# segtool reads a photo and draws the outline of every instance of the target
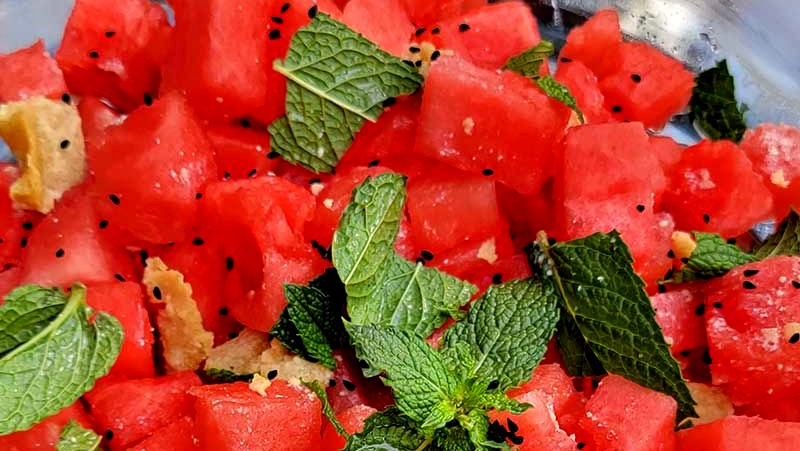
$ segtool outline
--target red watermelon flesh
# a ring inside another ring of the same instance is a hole
[[[656,319],[662,330],[665,340],[670,346],[673,355],[679,355],[681,351],[688,351],[705,346],[706,342],[704,319],[705,307],[701,294],[697,292],[697,288],[689,286],[676,286],[670,288],[668,292],[654,295],[650,298],[656,313]]]
[[[686,108],[691,97],[694,84],[694,75],[679,62],[646,43],[629,43],[625,42],[616,47],[615,65],[614,70],[601,77],[600,87],[605,97],[606,106],[622,120],[641,121],[650,129],[661,129],[672,116]]]
[[[670,174],[672,172],[672,168],[679,162],[685,146],[678,143],[670,137],[666,136],[651,135],[649,138],[650,144],[650,150],[657,158],[666,174]]]
[[[592,124],[609,122],[611,118],[610,113],[606,110],[604,96],[599,87],[599,81],[593,72],[585,65],[579,61],[575,60],[568,60],[560,62],[554,79],[567,87],[575,98],[580,111],[583,113],[586,123]]]
[[[800,129],[786,125],[762,124],[756,129],[747,131],[741,144],[742,149],[753,164],[754,171],[763,177],[764,183],[772,194],[775,218],[783,218],[788,212],[790,207],[800,208]]]
[[[106,131],[112,126],[118,125],[124,121],[126,117],[97,97],[86,96],[82,97],[78,105],[78,109],[81,119],[81,126],[85,141],[87,158],[91,167],[93,160],[100,158],[99,156],[107,150],[104,147],[106,136]]]
[[[218,170],[219,177],[226,180],[230,179],[234,180],[266,174],[275,169],[278,162],[277,158],[267,158],[270,151],[270,138],[268,133],[263,132],[235,125],[216,125],[206,129],[207,136],[215,151],[215,159]]]
[[[124,111],[130,111],[145,102],[146,95],[153,97],[157,93],[160,79],[159,71],[168,47],[172,28],[168,25],[166,12],[160,5],[146,0],[123,0],[112,2],[101,0],[79,0],[75,4],[65,29],[61,45],[56,54],[56,59],[63,72],[70,90],[77,94],[105,98]]]
[[[409,37],[416,31],[407,13],[399,2],[392,0],[350,0],[343,11],[342,22],[354,30],[360,33],[386,51],[394,55],[401,56],[408,51]]]
[[[800,258],[779,256],[736,268],[721,278],[714,281],[706,291],[706,322],[713,383],[722,387],[736,406],[786,398],[798,399],[800,391],[800,346],[795,344],[800,333],[800,290],[794,287],[800,286]],[[770,415],[768,410],[762,414]]]
[[[54,60],[45,49],[42,40],[38,40],[29,47],[5,54],[0,54],[0,65],[5,73],[0,81],[0,103],[16,101],[38,96],[44,96],[50,98],[58,98],[67,93],[67,89],[62,72]]]
[[[506,412],[495,412],[490,415],[490,421],[497,421],[504,427],[513,429],[519,428],[514,434],[523,439],[518,446],[519,451],[573,451],[578,446],[574,439],[561,429],[557,420],[552,401],[542,392],[534,390],[519,395],[514,398],[518,401],[531,404],[531,408],[518,415],[513,415]]]
[[[726,418],[678,432],[679,451],[750,451],[754,449],[773,451],[794,451],[800,441],[800,423],[791,423],[766,420],[756,417],[732,416]]]
[[[616,48],[622,43],[622,36],[619,23],[619,17],[617,11],[613,9],[603,9],[598,11],[583,25],[572,30],[567,37],[567,41],[560,54],[560,61],[564,63],[564,58],[580,61],[599,77],[601,78],[618,68],[614,57]]]
[[[529,194],[539,191],[553,169],[550,164],[554,150],[563,136],[571,111],[562,104],[548,97],[526,78],[509,72],[499,73],[479,68],[457,58],[440,58],[431,68],[424,90],[415,151],[420,154],[447,163],[472,174],[484,174],[522,193]]]
[[[0,163],[0,270],[20,265],[21,259],[21,253],[28,243],[32,228],[40,221],[41,217],[38,213],[21,210],[15,207],[9,195],[10,186],[19,178],[19,170],[15,164]]]
[[[434,24],[440,20],[450,18],[464,13],[476,8],[482,7],[486,4],[486,0],[443,0],[439,1],[419,0],[401,0],[414,24],[418,27],[426,27],[433,28]]]
[[[526,3],[513,1],[492,5],[488,5],[459,16],[446,18],[435,25],[440,31],[436,34],[425,34],[423,38],[429,38],[439,49],[452,51],[458,57],[480,67],[493,70],[502,68],[510,57],[535,46],[541,40],[535,18]]]
[[[769,218],[772,211],[771,194],[764,185],[760,176],[754,172],[753,167],[743,151],[730,141],[713,141],[706,140],[684,150],[679,161],[670,175],[670,185],[664,196],[664,209],[673,215],[678,229],[690,231],[716,232],[725,237],[734,237],[745,232],[756,223]]]
[[[290,449],[298,451],[319,451],[322,420],[320,401],[307,388],[291,385],[281,380],[273,380],[264,396],[252,390],[243,382],[229,384],[207,385],[189,390],[194,398],[195,422],[195,432],[201,449],[224,451],[250,450],[279,451]]]
[[[353,434],[361,431],[367,418],[378,411],[369,405],[359,404],[351,407],[340,412],[336,415],[337,418],[348,434]],[[328,422],[323,427],[321,451],[338,451],[343,449],[346,445],[346,440],[343,436],[339,435],[335,428]]]
[[[194,431],[194,419],[190,416],[186,416],[155,431],[151,436],[132,447],[126,451],[191,451],[200,449],[195,442]]]
[[[599,450],[652,451],[675,451],[675,440],[674,431],[677,405],[674,399],[664,394],[642,387],[617,375],[609,375],[602,380],[597,390],[587,403],[585,416],[580,422],[584,429],[592,435]]]
[[[383,385],[378,378],[365,378],[352,349],[341,349],[334,351],[334,357],[336,361],[333,377],[326,390],[332,408],[337,414],[357,405],[368,405],[378,410],[382,410],[389,405],[394,404],[391,392],[388,386]]]
[[[79,400],[54,415],[44,419],[36,425],[24,431],[15,432],[7,435],[0,436],[0,449],[7,451],[21,451],[54,450],[56,445],[60,438],[64,426],[69,422],[74,420],[85,428],[92,428],[92,423],[81,404]]]

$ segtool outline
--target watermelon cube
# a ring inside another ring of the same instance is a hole
[[[367,418],[378,411],[370,406],[362,404],[357,404],[340,412],[335,415],[348,434],[353,434],[361,431]],[[341,436],[328,421],[323,427],[322,438],[322,447],[320,451],[338,451],[344,449],[346,442],[345,437]]]
[[[603,9],[598,11],[589,20],[579,27],[574,28],[567,37],[567,41],[560,54],[560,63],[567,63],[571,60],[577,60],[586,65],[593,73],[602,78],[616,69],[615,52],[617,48],[622,42],[622,36],[619,23],[619,17],[616,9]]]
[[[704,313],[706,307],[700,294],[696,287],[684,286],[671,288],[669,292],[656,294],[650,298],[656,313],[656,319],[662,330],[666,343],[670,345],[672,353],[677,356],[683,351],[687,351],[702,347],[706,344]]]
[[[410,18],[400,2],[393,0],[351,0],[343,9],[342,22],[363,35],[383,49],[394,55],[401,56],[408,52],[409,40],[415,30]]]
[[[800,210],[800,129],[786,125],[762,124],[758,128],[747,131],[741,144],[742,149],[753,164],[754,171],[763,178],[765,184],[772,194],[774,214],[776,218],[781,218],[788,214],[791,205]]]
[[[47,53],[41,40],[37,40],[33,45],[7,54],[0,54],[0,66],[4,71],[4,75],[0,80],[0,103],[17,101],[36,96],[43,96],[51,98],[58,98],[67,93],[67,89],[63,74],[53,58]]]
[[[791,423],[766,420],[756,417],[732,416],[714,422],[678,432],[679,451],[749,451],[756,449],[767,451],[795,451],[800,440],[800,423]]]
[[[609,122],[611,116],[605,106],[605,99],[603,94],[599,87],[599,82],[595,74],[585,65],[579,61],[575,60],[569,60],[559,63],[554,79],[567,87],[575,98],[580,111],[583,113],[586,123],[593,124]]]

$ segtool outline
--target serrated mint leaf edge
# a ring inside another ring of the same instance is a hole
[[[70,420],[63,428],[59,440],[56,444],[56,451],[94,451],[98,449],[103,438],[91,430],[84,428],[74,420]]]

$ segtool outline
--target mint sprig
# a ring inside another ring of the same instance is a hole
[[[73,420],[70,420],[64,427],[60,436],[59,440],[56,444],[56,451],[94,451],[99,449],[102,438],[91,430],[83,428],[82,426]]]
[[[618,233],[614,231],[608,234],[594,234],[582,239],[550,245],[543,234],[528,248],[531,265],[542,280],[553,285],[558,294],[562,314],[557,336],[565,363],[573,375],[596,375],[608,372],[619,375],[648,388],[670,395],[678,401],[678,420],[696,416],[693,399],[655,319],[655,313],[641,279],[633,270],[630,252]]]
[[[33,286],[23,286],[11,292],[0,309],[0,324],[3,328],[5,349],[0,357],[0,435],[26,429],[74,402],[94,385],[95,380],[107,373],[120,352],[123,335],[122,327],[114,317],[102,312],[95,314],[86,304],[86,288],[80,284],[74,284],[69,295],[60,291]],[[35,334],[15,332],[9,321],[14,318],[22,318]]]
[[[776,232],[772,235],[764,242],[755,246],[753,250],[754,256],[757,260],[762,260],[773,256],[782,255],[796,256],[800,255],[800,216],[793,208],[787,217],[783,219],[777,228]]]
[[[269,127],[273,149],[288,161],[318,172],[329,172],[333,170],[366,120],[375,122],[383,110],[383,103],[399,96],[413,93],[421,86],[423,79],[417,71],[345,25],[321,13],[316,15],[309,25],[298,30],[293,37],[285,59],[274,63],[273,68],[287,78],[286,115],[273,122]]]
[[[361,432],[353,435],[349,438],[346,446],[343,451],[365,451],[396,450],[411,451],[422,450],[430,441],[420,430],[418,424],[403,414],[396,407],[391,407],[383,412],[376,413],[368,417]]]
[[[696,247],[679,272],[675,274],[671,280],[664,282],[681,283],[701,279],[707,279],[722,276],[735,267],[756,261],[754,256],[727,242],[717,234],[694,232]]]
[[[405,179],[402,175],[388,173],[372,178],[367,178],[353,193],[351,200],[343,214],[333,239],[332,248],[333,263],[344,285],[347,296],[347,309],[351,322],[356,325],[377,324],[393,325],[413,332],[421,336],[427,336],[449,317],[464,317],[460,307],[467,303],[476,289],[473,285],[432,268],[405,260],[393,248],[398,231],[405,201]]]
[[[728,139],[737,142],[741,140],[747,128],[744,119],[744,114],[740,109],[736,100],[734,79],[730,73],[726,60],[722,60],[716,66],[698,74],[690,103],[691,114],[696,124],[713,140]]]

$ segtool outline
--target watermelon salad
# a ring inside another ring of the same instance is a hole
[[[765,123],[748,130],[725,61],[698,74],[648,44],[623,39],[616,10],[602,10],[571,31],[562,47],[542,39],[527,3],[468,0],[173,0],[167,6],[145,0],[77,0],[58,48],[51,56],[40,41],[0,57],[0,135],[17,158],[0,169],[0,450],[363,450],[676,451],[795,450],[800,442],[800,215],[800,129]],[[704,138],[688,146],[659,132],[676,115],[692,120]]]

